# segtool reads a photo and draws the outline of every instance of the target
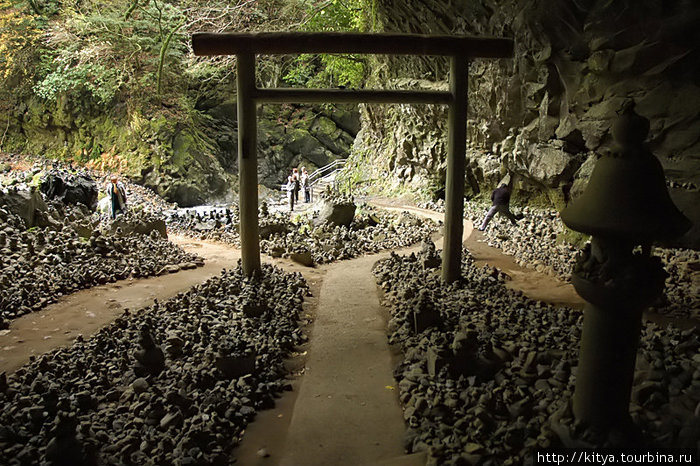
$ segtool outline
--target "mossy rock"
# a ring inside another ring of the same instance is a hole
[[[557,243],[571,244],[581,249],[590,239],[590,235],[585,234],[572,230],[565,226],[564,227],[564,231],[558,234],[556,239]]]

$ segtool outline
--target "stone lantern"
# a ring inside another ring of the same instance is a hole
[[[591,241],[574,267],[572,282],[578,294],[586,301],[580,353],[573,404],[575,416],[589,425],[606,430],[624,428],[630,425],[629,405],[643,310],[662,294],[666,274],[658,257],[651,256],[652,242],[678,237],[690,228],[690,222],[673,204],[666,188],[663,169],[659,161],[644,145],[649,129],[649,121],[634,112],[634,102],[629,102],[611,129],[617,149],[598,160],[584,193],[561,212],[561,218],[569,228],[593,236]]]

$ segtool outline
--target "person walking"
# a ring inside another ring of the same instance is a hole
[[[562,185],[561,184],[561,189],[565,206],[566,207],[570,201],[571,197],[571,190],[573,186],[574,181],[571,177],[567,182]]]
[[[289,175],[288,177],[288,181],[286,187],[290,211],[291,212],[294,210],[295,198],[294,194],[295,184],[293,177],[293,175]]]
[[[302,166],[301,171],[301,186],[304,192],[305,203],[310,203],[310,184],[309,175],[306,168]]]
[[[489,223],[495,215],[497,213],[499,213],[507,218],[515,225],[522,217],[522,215],[518,216],[514,215],[509,209],[509,205],[511,193],[511,189],[509,185],[505,184],[502,184],[492,192],[491,200],[493,205],[488,211],[481,226],[479,228],[480,231],[484,231]]]
[[[110,178],[111,182],[108,189],[109,191],[111,203],[111,216],[113,220],[118,213],[125,213],[127,208],[126,193],[125,187],[123,183],[119,181],[117,175],[112,174]]]

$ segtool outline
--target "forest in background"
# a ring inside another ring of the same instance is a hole
[[[195,57],[191,51],[190,35],[197,31],[224,32],[295,30],[317,31],[346,30],[364,31],[372,29],[372,0],[244,0],[222,1],[182,0],[0,0],[0,151],[59,158],[126,173],[172,199],[221,193],[232,180],[226,176],[236,170],[230,153],[236,144],[234,132],[235,106],[235,57]],[[265,86],[361,86],[367,72],[362,56],[264,56],[258,63],[258,80]],[[210,193],[186,193],[197,189],[196,184],[208,184]]]

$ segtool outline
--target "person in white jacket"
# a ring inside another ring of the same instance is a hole
[[[310,203],[310,194],[309,175],[307,169],[304,167],[302,167],[300,176],[301,186],[304,192],[305,203]]]
[[[288,181],[286,187],[288,200],[289,204],[290,212],[294,211],[295,195],[295,190],[297,183],[294,179],[292,175],[288,175]]]

